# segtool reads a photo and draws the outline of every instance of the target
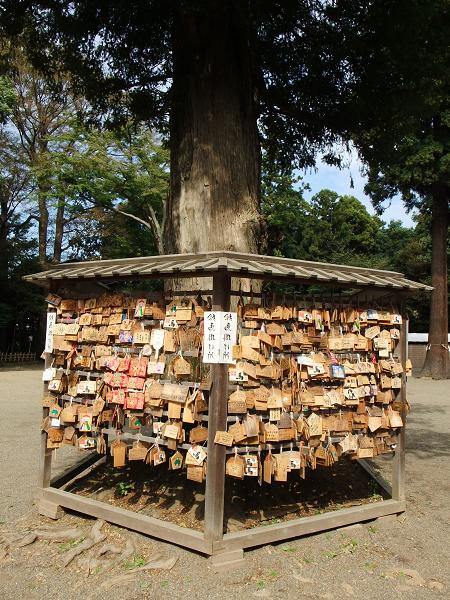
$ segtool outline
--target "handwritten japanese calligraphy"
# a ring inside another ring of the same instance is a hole
[[[204,312],[204,329],[203,352],[203,362],[208,363],[220,363],[233,364],[234,362],[232,355],[232,347],[236,344],[237,328],[237,313],[233,312],[211,311]]]
[[[55,326],[56,322],[56,312],[48,312],[47,315],[46,336],[44,353],[51,353],[53,350],[53,330]]]

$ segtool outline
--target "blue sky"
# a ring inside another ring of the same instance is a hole
[[[308,200],[316,193],[323,189],[329,189],[336,192],[340,195],[352,195],[359,199],[367,208],[370,213],[375,214],[369,197],[364,194],[364,187],[366,180],[361,174],[361,164],[354,154],[348,161],[348,166],[341,170],[319,162],[317,172],[310,171],[303,174],[303,181],[311,186],[311,192],[305,192],[304,196]],[[397,220],[401,220],[404,226],[413,226],[412,213],[407,214],[400,197],[395,197],[386,209],[381,217],[384,221]],[[353,178],[353,188],[350,186]]]

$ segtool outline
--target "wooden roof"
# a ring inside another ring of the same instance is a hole
[[[52,281],[97,281],[105,283],[115,281],[148,278],[187,277],[207,277],[218,271],[227,271],[234,276],[271,280],[281,280],[309,284],[315,283],[340,287],[390,289],[400,291],[432,290],[429,286],[406,279],[402,273],[342,265],[249,254],[227,251],[212,251],[198,254],[180,254],[68,263],[56,265],[45,271],[25,276],[24,280],[45,286]]]

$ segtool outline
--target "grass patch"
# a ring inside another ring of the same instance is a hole
[[[353,539],[350,539],[343,544],[342,547],[345,551],[353,554],[356,551],[358,544],[357,540]]]
[[[297,548],[290,546],[285,546],[287,547],[282,547],[282,551],[288,553],[296,552],[297,550]]]
[[[135,555],[131,560],[124,563],[125,568],[129,569],[130,570],[136,568],[143,567],[146,563],[146,561],[144,557],[140,555]]]
[[[76,540],[71,540],[67,542],[61,543],[60,542],[58,550],[61,554],[62,553],[66,552],[73,548],[83,541],[84,541],[85,537],[82,537]]]

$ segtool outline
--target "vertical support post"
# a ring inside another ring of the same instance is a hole
[[[401,411],[401,415],[403,422],[403,426],[398,437],[398,443],[395,452],[393,464],[392,487],[392,496],[394,500],[405,500],[405,456],[406,434],[406,366],[408,347],[408,319],[402,303],[401,307],[402,321],[400,339],[400,358],[403,369],[402,378],[402,384],[400,392]]]
[[[43,430],[41,433],[41,461],[42,459],[39,483],[41,489],[49,487],[51,478],[51,469],[53,450],[48,448],[47,447],[47,435]],[[46,352],[44,367],[46,369],[52,366],[52,355]],[[43,420],[49,415],[49,410],[47,407],[43,407],[42,414]],[[48,384],[44,381],[43,388],[43,394],[45,395],[48,390]],[[51,310],[47,311],[51,313]]]
[[[43,496],[44,489],[50,487],[52,460],[54,450],[47,448],[47,434],[42,430],[41,437],[41,460],[42,460],[39,478],[39,504],[38,506],[39,514],[46,516],[53,519],[58,519],[62,514],[62,510],[58,505],[48,501]],[[51,367],[52,363],[52,354],[46,352],[45,357],[45,368]],[[44,420],[49,415],[49,408],[43,407],[42,415]],[[48,390],[48,384],[44,382],[43,391],[44,395]]]
[[[216,430],[226,430],[227,420],[228,374],[228,364],[212,364],[211,368],[212,376],[212,386],[209,399],[208,416],[208,445],[207,468],[205,498],[204,537],[212,543],[223,539],[224,492],[225,484],[225,464],[226,450],[225,446],[214,444]],[[219,272],[213,276],[213,304],[212,309],[216,311],[229,311],[231,278],[227,271]]]

